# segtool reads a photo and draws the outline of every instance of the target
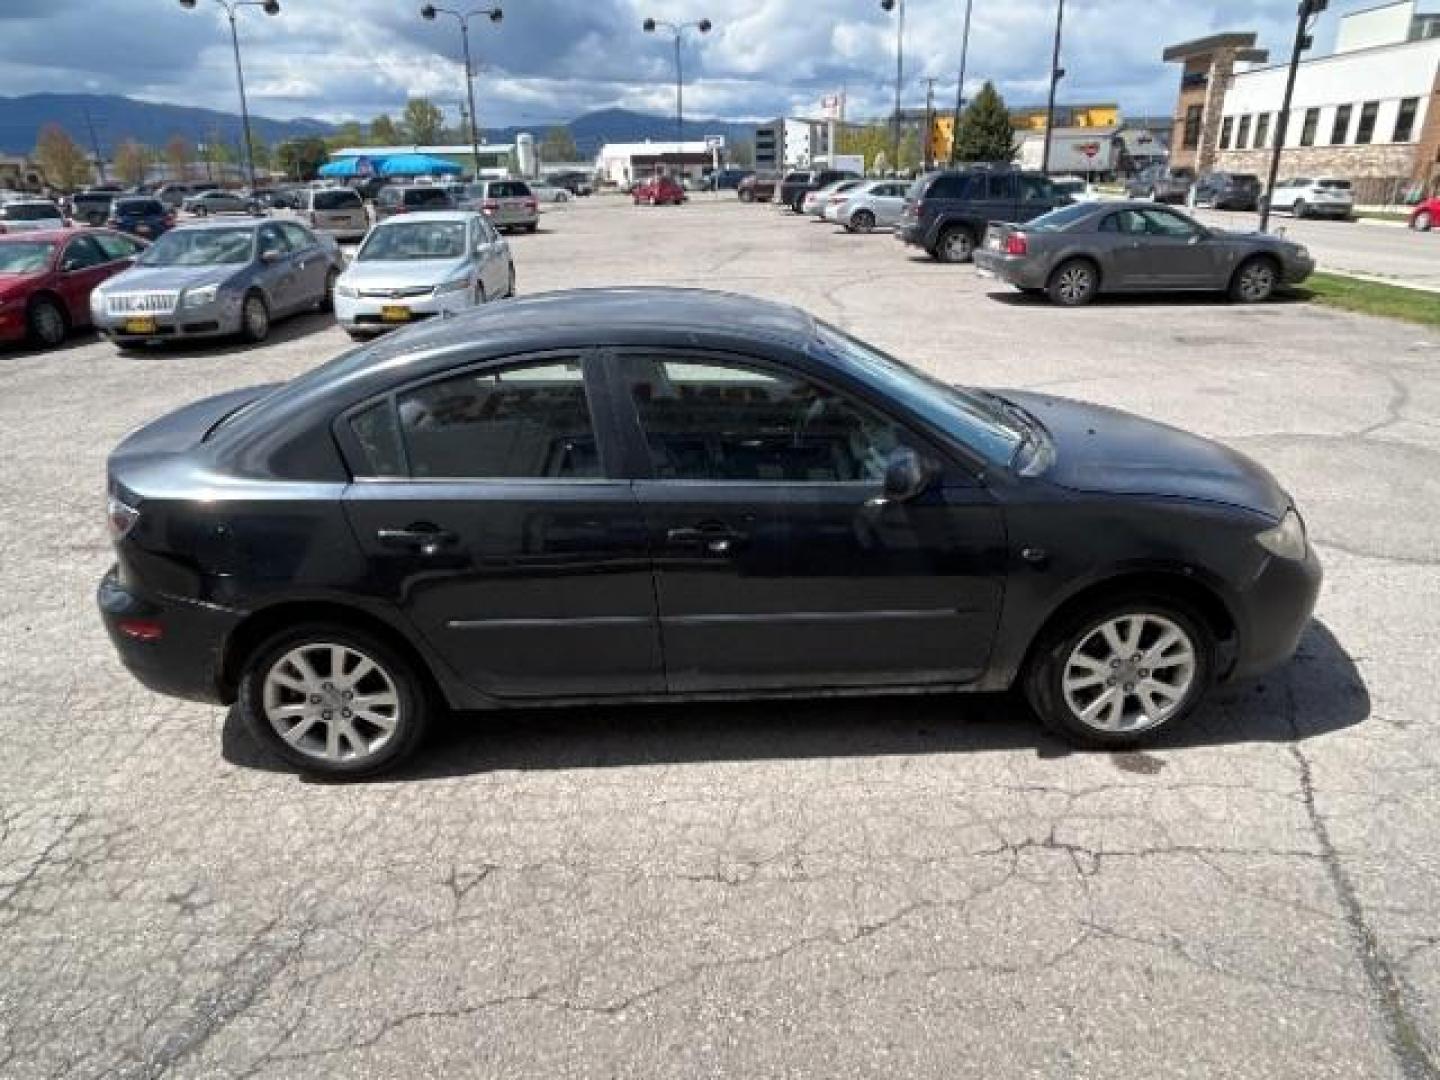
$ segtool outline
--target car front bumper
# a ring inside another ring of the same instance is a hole
[[[447,292],[438,295],[431,293],[407,297],[343,296],[337,287],[334,297],[334,313],[337,321],[343,329],[354,334],[375,334],[382,333],[434,317],[445,312],[456,313],[473,307],[473,294],[468,290]],[[389,318],[386,309],[391,309]]]
[[[97,332],[109,340],[145,343],[190,339],[203,339],[234,335],[240,332],[242,296],[221,294],[214,302],[192,307],[179,306],[170,313],[132,313],[124,315],[111,314],[106,308],[91,305],[91,318]],[[151,320],[150,328],[142,328],[143,320]]]
[[[1234,664],[1225,677],[1239,679],[1259,675],[1284,663],[1293,655],[1310,621],[1323,579],[1323,570],[1313,547],[1307,540],[1305,557],[1301,560],[1271,557],[1240,597],[1239,641]]]
[[[112,567],[100,581],[97,591],[97,603],[105,628],[125,667],[147,688],[170,696],[216,704],[228,703],[232,696],[223,679],[224,649],[230,634],[243,618],[245,613],[213,605],[146,597],[123,583],[117,567]],[[147,636],[135,636],[142,627]]]

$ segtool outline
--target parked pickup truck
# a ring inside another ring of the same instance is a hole
[[[906,244],[921,247],[934,258],[946,262],[968,262],[992,221],[1021,223],[1072,201],[1042,173],[977,167],[933,172],[918,178],[907,193],[905,207],[895,230],[896,238]]]

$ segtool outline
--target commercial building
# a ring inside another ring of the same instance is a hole
[[[1280,165],[1281,177],[1327,175],[1351,179],[1359,202],[1388,202],[1415,191],[1433,191],[1440,182],[1440,15],[1417,13],[1415,0],[1400,0],[1341,16],[1332,54],[1303,60],[1298,69]],[[1171,163],[1204,170],[1213,168],[1266,175],[1276,139],[1288,65],[1269,63],[1267,51],[1256,48],[1254,33],[1227,33],[1173,46],[1164,51],[1163,59],[1183,65],[1173,124]]]
[[[646,141],[639,143],[607,143],[602,146],[595,161],[595,170],[602,183],[609,182],[625,188],[640,180],[663,174],[698,180],[712,164],[714,153],[705,141],[661,142]]]
[[[754,137],[755,167],[759,170],[782,171],[786,169],[805,168],[817,161],[827,160],[832,152],[831,134],[839,122],[825,119],[791,118],[778,118],[756,127]]]

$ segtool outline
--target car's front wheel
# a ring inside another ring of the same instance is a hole
[[[425,685],[411,663],[387,643],[370,634],[337,624],[315,623],[281,631],[255,651],[243,671],[238,698],[240,714],[254,738],[306,773],[338,778],[367,776],[391,767],[410,754],[421,741],[431,711]]]
[[[1411,226],[1415,231],[1428,232],[1432,227],[1432,215],[1427,211],[1421,211],[1411,220]]]
[[[1308,212],[1307,204],[1302,200],[1297,200],[1292,206],[1292,216],[1297,219],[1302,219],[1306,217]]]
[[[36,345],[43,348],[53,348],[63,343],[67,334],[69,326],[65,312],[58,303],[50,299],[42,297],[32,302],[27,313],[27,328],[31,341]]]
[[[1230,285],[1229,294],[1232,300],[1245,303],[1258,303],[1269,299],[1274,293],[1278,280],[1278,271],[1275,262],[1266,256],[1249,259],[1236,270]]]
[[[1026,674],[1024,689],[1031,706],[1047,726],[1075,742],[1093,746],[1116,747],[1132,745],[1184,720],[1204,697],[1213,673],[1214,638],[1204,620],[1181,604],[1163,599],[1137,596],[1099,605],[1069,621],[1043,644]]]
[[[264,297],[257,291],[251,291],[243,300],[241,313],[241,335],[247,342],[259,344],[268,337],[270,329],[270,313]]]

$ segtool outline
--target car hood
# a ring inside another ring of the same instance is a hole
[[[167,266],[151,267],[136,265],[122,272],[102,285],[100,289],[107,293],[152,290],[175,290],[225,282],[247,268],[243,265],[232,264],[228,265],[192,266]]]
[[[446,259],[356,261],[351,263],[342,276],[343,283],[350,286],[369,289],[432,286],[464,275],[469,267],[468,259],[462,258]]]
[[[1246,456],[1214,441],[1115,409],[1039,393],[1004,390],[998,395],[1032,413],[1046,428],[1055,443],[1055,458],[1044,477],[1062,487],[1077,491],[1193,499],[1242,507],[1279,520],[1292,500],[1269,472]]]

